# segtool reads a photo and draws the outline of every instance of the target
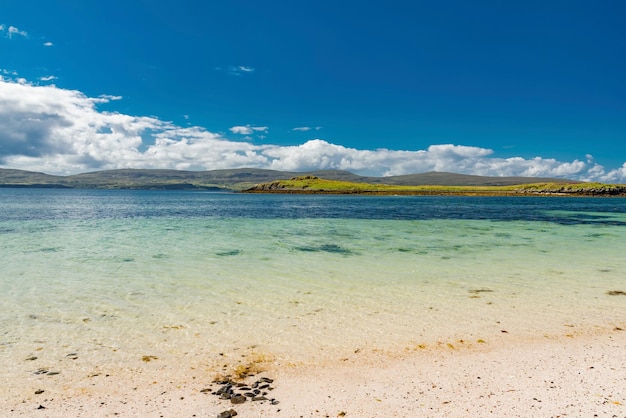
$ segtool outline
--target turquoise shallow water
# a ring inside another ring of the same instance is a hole
[[[400,352],[417,346],[501,341],[607,330],[626,326],[626,296],[610,296],[606,291],[626,289],[626,200],[622,199],[272,196],[180,192],[41,190],[0,189],[0,246],[3,261],[0,270],[0,358],[5,365],[41,351],[60,357],[74,351],[100,367],[126,367],[142,355],[209,364],[232,351],[253,349],[285,362],[321,362],[363,350]]]

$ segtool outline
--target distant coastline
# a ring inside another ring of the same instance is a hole
[[[528,196],[539,195],[562,196],[626,196],[626,185],[614,184],[590,183],[558,178],[505,177],[487,177],[450,173],[432,172],[398,176],[380,177],[360,176],[350,172],[338,170],[324,170],[301,173],[249,168],[226,170],[192,171],[148,169],[130,169],[108,170],[64,176],[58,176],[29,171],[0,168],[0,188],[52,188],[153,190],[190,190],[226,192],[301,194],[352,194],[375,195],[453,195],[476,196]]]

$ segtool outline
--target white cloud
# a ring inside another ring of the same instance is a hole
[[[54,45],[53,43],[48,41],[49,42],[45,42],[43,45],[47,47],[50,47]]]
[[[224,67],[215,67],[216,72],[217,71],[224,72],[230,75],[239,76],[252,73],[255,72],[255,68],[247,66],[239,65],[240,66],[231,65],[230,66]]]
[[[24,36],[22,37],[27,37],[27,32],[25,31],[20,30],[16,27],[11,25],[7,27],[5,24],[0,24],[0,32],[4,32],[6,29],[6,37],[11,38],[15,35]]]
[[[562,177],[610,182],[626,182],[626,163],[619,168],[608,171],[591,160],[564,162],[548,158],[538,157],[527,159],[519,157],[497,158],[492,150],[478,147],[449,144],[432,145],[424,150],[360,150],[330,143],[322,139],[314,139],[297,146],[259,145],[243,141],[233,141],[200,127],[181,127],[154,117],[135,116],[98,110],[98,105],[122,99],[118,96],[103,95],[93,98],[74,90],[62,89],[52,85],[38,86],[21,79],[20,82],[0,80],[0,166],[45,172],[52,174],[66,174],[103,169],[126,168],[166,168],[192,170],[251,167],[299,171],[322,169],[343,169],[366,175],[397,175],[431,171],[442,171],[491,176],[521,176]],[[232,133],[243,135],[266,133],[268,127],[246,125],[229,128]]]
[[[99,98],[96,99],[91,99],[96,103],[107,103],[111,101],[115,101],[122,100],[123,96],[106,95],[104,94],[97,97]]]
[[[0,72],[1,73],[5,75],[13,77],[17,77],[19,74],[18,75],[17,71],[4,69],[1,69]]]
[[[586,172],[579,176],[580,179],[586,181],[596,181],[608,183],[626,183],[626,162],[624,162],[622,166],[618,168],[606,172],[605,168],[601,165],[597,164],[593,164]]]
[[[268,127],[264,126],[256,126],[247,125],[243,126],[234,126],[228,129],[232,132],[232,133],[244,135],[250,135],[256,132],[260,132],[267,133],[269,129]]]
[[[292,131],[298,131],[305,132],[313,130],[319,131],[322,127],[320,126],[312,127],[306,126],[302,126],[304,127],[297,127],[292,129]]]
[[[233,133],[237,134],[248,135],[252,133],[253,132],[250,126],[235,126],[228,129]]]
[[[228,69],[228,73],[232,75],[238,76],[242,76],[242,75],[251,73],[255,71],[255,69],[251,67],[243,66],[229,66]]]
[[[39,80],[42,81],[50,81],[58,78],[55,76],[43,76],[45,77],[40,77]]]
[[[9,26],[7,30],[7,35],[10,39],[11,38],[15,35],[19,35],[25,37],[27,36],[27,32],[19,30],[18,28],[13,26]]]

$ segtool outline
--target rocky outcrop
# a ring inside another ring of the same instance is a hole
[[[258,184],[245,191],[248,191],[267,192],[282,191],[287,190],[286,186],[280,182],[278,181],[274,181],[276,182]]]
[[[607,184],[605,185],[591,185],[588,187],[572,186],[566,185],[559,187],[535,188],[528,188],[522,187],[516,191],[517,193],[527,195],[564,195],[587,196],[626,196],[626,185],[617,185]]]

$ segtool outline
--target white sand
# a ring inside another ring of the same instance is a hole
[[[219,412],[233,408],[240,417],[442,417],[504,416],[509,417],[626,417],[626,331],[617,330],[593,336],[563,337],[498,345],[480,344],[467,348],[441,346],[419,349],[400,355],[360,352],[335,364],[303,367],[270,364],[268,371],[247,380],[253,380],[262,375],[273,377],[275,389],[268,395],[279,400],[278,406],[265,402],[247,402],[241,405],[232,405],[200,390],[211,387],[215,390],[220,386],[210,384],[213,373],[207,370],[190,370],[181,365],[162,365],[156,360],[141,372],[129,370],[95,376],[59,375],[29,375],[28,379],[20,380],[13,376],[3,378],[0,408],[0,416],[71,417],[139,416],[144,417],[215,417]]]

